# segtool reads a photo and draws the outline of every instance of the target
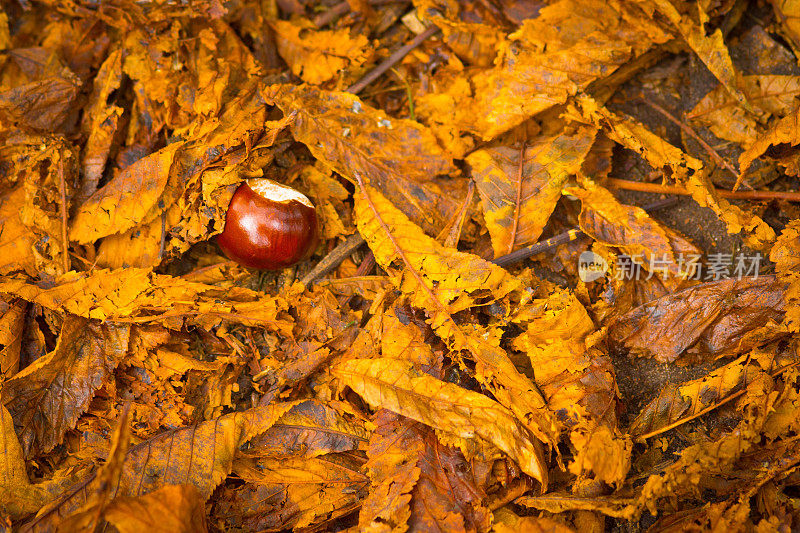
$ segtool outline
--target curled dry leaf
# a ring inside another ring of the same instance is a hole
[[[609,336],[614,342],[638,353],[647,354],[662,362],[675,362],[685,351],[692,349],[702,357],[711,359],[739,353],[753,346],[748,343],[748,334],[771,322],[780,322],[784,314],[784,300],[785,284],[773,276],[761,276],[757,278],[747,277],[740,279],[733,278],[705,283],[673,293],[641,306],[613,320],[609,325]]]

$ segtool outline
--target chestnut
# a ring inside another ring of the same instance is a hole
[[[217,237],[217,241],[226,256],[244,266],[257,269],[276,270],[292,266],[312,253],[317,243],[317,218],[314,206],[305,195],[289,187],[265,178],[255,178],[242,183],[235,192],[228,207],[224,230]]]

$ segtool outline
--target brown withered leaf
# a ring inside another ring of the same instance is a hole
[[[485,396],[439,380],[414,368],[413,364],[393,359],[366,359],[345,361],[334,368],[333,373],[360,395],[373,407],[386,409],[466,439],[477,437],[494,445],[515,460],[525,472],[541,482],[544,487],[547,483],[547,468],[537,439],[515,419],[509,410]]]
[[[413,430],[412,424],[417,424],[385,409],[379,409],[375,416],[376,430],[373,434],[367,449],[368,460],[365,465],[372,485],[359,513],[359,527],[366,529],[384,524],[394,531],[405,531],[411,516],[410,502],[412,497],[411,493],[420,477],[421,469],[418,460],[424,448],[424,443]]]
[[[412,494],[409,524],[411,530],[432,530],[438,527],[444,530],[454,531],[460,529],[447,527],[464,522],[464,531],[489,531],[490,513],[485,503],[487,498],[484,489],[479,484],[474,467],[480,464],[479,460],[467,461],[457,449],[439,444],[431,429],[426,431],[419,431],[419,437],[425,441],[424,451],[418,463],[421,470],[420,478]]]
[[[43,506],[47,498],[46,491],[30,483],[26,469],[23,451],[16,434],[12,417],[3,404],[4,397],[0,395],[0,447],[3,451],[3,459],[0,463],[0,509],[5,515],[17,518],[35,512]]]
[[[775,121],[768,130],[758,137],[752,143],[739,157],[740,173],[744,176],[754,160],[762,156],[772,147],[784,148],[792,148],[800,143],[797,124],[800,119],[800,105],[786,116]],[[797,175],[799,171],[795,159],[789,156],[784,164],[792,175]]]
[[[556,492],[552,492],[547,494],[534,496],[523,496],[514,501],[522,506],[554,513],[561,513],[567,511],[583,510],[600,512],[608,516],[622,518],[629,520],[633,519],[637,514],[637,507],[630,499],[611,496],[585,497]]]
[[[0,91],[0,112],[21,126],[27,127],[39,130],[58,130],[67,117],[71,110],[71,106],[80,89],[80,82],[75,75],[65,68],[60,75],[34,81],[15,87]]]
[[[707,282],[670,294],[641,306],[611,321],[609,325],[609,336],[615,342],[639,354],[648,354],[662,362],[675,362],[685,351],[690,349],[705,358],[715,358],[725,355],[731,355],[751,347],[747,342],[747,333],[762,327],[770,321],[780,322],[783,317],[785,284],[773,276],[761,276],[738,279],[731,278]]]
[[[192,426],[167,431],[131,448],[125,458],[116,496],[142,496],[169,485],[190,484],[197,488],[201,498],[208,498],[216,487],[230,473],[239,446],[266,430],[295,403],[289,402],[232,413]],[[62,516],[71,514],[87,503],[87,487],[89,495],[97,476],[93,473],[67,490],[25,526],[32,529],[51,522],[55,515]]]
[[[105,508],[104,515],[105,520],[122,533],[132,533],[146,531],[157,533],[173,532],[178,533],[203,533],[207,530],[205,504],[204,499],[194,485],[185,484],[181,485],[167,485],[153,492],[136,497],[121,497],[114,500]]]
[[[34,247],[37,241],[36,234],[22,222],[21,213],[25,200],[25,191],[23,186],[18,186],[12,190],[5,192],[0,199],[0,249],[3,253],[3,258],[0,262],[0,273],[5,274],[15,271],[23,271],[32,275],[36,272],[36,262]]]
[[[647,508],[652,514],[662,499],[670,499],[692,493],[696,490],[703,480],[703,476],[699,474],[711,466],[716,471],[727,471],[744,453],[748,452],[761,437],[760,432],[776,398],[776,393],[772,392],[771,378],[762,374],[759,378],[749,383],[745,393],[736,409],[742,414],[742,420],[731,430],[723,433],[721,437],[710,442],[703,442],[686,447],[681,453],[679,458],[660,472],[649,476],[636,499],[636,504],[640,509]]]
[[[641,208],[622,204],[607,190],[585,179],[581,188],[570,188],[568,192],[581,200],[582,208],[579,221],[582,230],[595,240],[604,244],[617,247],[632,258],[636,257],[646,269],[665,278],[681,279],[690,277],[693,273],[688,271],[683,264],[693,256],[700,257],[701,251],[683,236],[655,220]]]
[[[617,431],[615,404],[617,395],[614,369],[610,359],[596,344],[594,323],[580,301],[569,291],[556,289],[547,299],[536,299],[516,310],[512,318],[525,330],[511,341],[511,346],[528,356],[538,386],[548,403],[548,407],[556,413],[569,429],[570,438],[577,451],[577,456],[569,469],[579,476],[591,471],[596,478],[608,483],[621,484],[630,468],[631,443]]]
[[[119,417],[110,442],[110,448],[106,461],[96,474],[86,502],[81,508],[62,520],[57,514],[50,514],[47,520],[54,521],[52,525],[66,531],[83,529],[87,530],[101,527],[104,512],[107,506],[116,494],[122,473],[125,459],[131,440],[130,417],[130,404],[125,404]],[[40,529],[48,527],[44,521],[37,524]]]
[[[495,258],[537,241],[561,194],[562,187],[569,176],[577,172],[594,140],[596,130],[585,127],[571,135],[567,134],[537,140],[524,148],[500,147],[477,150],[466,158],[481,197],[485,220],[491,236]],[[523,152],[525,160],[520,163]]]
[[[232,489],[233,494],[228,496],[217,509],[214,517],[233,527],[240,527],[250,530],[269,530],[278,531],[289,528],[302,528],[314,525],[322,526],[356,510],[369,482],[361,471],[364,459],[357,455],[333,453],[311,458],[264,458],[256,460],[238,459],[234,465],[235,474],[246,482],[242,488]]]
[[[494,521],[493,526],[493,531],[500,533],[512,533],[522,531],[533,533],[573,533],[573,529],[551,518],[544,517],[524,516],[519,515],[505,507],[493,512]]]
[[[359,527],[367,529],[388,525],[393,531],[438,529],[450,531],[486,531],[490,514],[484,505],[486,496],[472,467],[455,449],[439,444],[431,429],[383,409],[376,412],[377,429],[372,438],[367,452],[369,460],[366,464],[374,488],[365,500],[359,515]]]
[[[173,276],[154,274],[148,269],[127,268],[114,270],[97,270],[89,274],[72,271],[59,279],[57,285],[47,282],[36,284],[24,279],[7,278],[0,283],[0,293],[15,294],[28,301],[56,311],[64,311],[87,318],[104,320],[133,318],[140,322],[158,322],[177,323],[186,320],[208,328],[225,320],[251,324],[273,325],[279,330],[291,330],[291,319],[287,316],[279,316],[289,303],[279,296],[267,296],[262,293],[239,287],[227,290],[211,285],[190,282]]]
[[[83,132],[88,136],[82,155],[82,167],[84,176],[79,193],[75,202],[80,205],[95,192],[102,177],[113,141],[124,109],[108,101],[111,93],[118,89],[122,80],[122,49],[116,49],[109,54],[94,79],[92,92],[90,96],[90,103],[81,125]]]
[[[0,299],[0,375],[7,377],[15,375],[19,369],[24,324],[27,307],[23,300],[15,299]]]
[[[770,2],[776,15],[776,22],[780,32],[787,40],[791,45],[796,54],[800,49],[800,8],[791,0],[775,0]]]
[[[670,168],[673,179],[680,180],[702,168],[702,162],[679,149],[651,131],[639,122],[631,118],[614,113],[589,96],[582,95],[576,98],[577,107],[570,108],[568,117],[574,120],[591,123],[603,129],[604,133],[612,140],[640,155],[655,169]]]
[[[506,38],[502,26],[505,22],[494,9],[487,9],[478,14],[478,6],[453,2],[444,3],[433,0],[417,0],[414,5],[420,13],[424,13],[425,19],[441,28],[445,43],[461,60],[470,65],[489,67],[492,63],[497,53],[497,48],[504,44]]]
[[[469,81],[474,88],[474,112],[465,117],[468,122],[461,127],[488,140],[521,123],[533,115],[561,103],[596,79],[605,77],[632,57],[645,51],[654,43],[666,42],[670,36],[653,25],[635,8],[616,3],[602,3],[591,0],[562,0],[540,10],[538,17],[524,21],[519,30],[510,36],[513,41],[502,48],[495,61],[496,67],[477,72]]]
[[[788,285],[785,296],[786,315],[783,324],[791,331],[797,331],[800,327],[800,282],[800,221],[795,220],[789,222],[777,239],[770,253],[769,259],[775,263],[776,275]]]
[[[124,52],[123,71],[132,80],[134,101],[130,136],[150,151],[154,148],[160,132],[165,128],[176,129],[191,128],[203,118],[217,115],[225,102],[223,96],[226,91],[234,92],[240,87],[245,86],[259,74],[259,68],[251,53],[229,25],[219,20],[197,19],[192,23],[185,19],[158,23],[150,12],[141,18],[139,24],[127,25],[122,42]],[[155,11],[167,8],[164,4],[158,4]]]
[[[568,467],[572,473],[579,476],[588,471],[593,472],[597,480],[620,487],[626,478],[631,467],[631,457],[633,444],[630,438],[619,434],[613,426],[603,424],[599,425],[583,422],[570,432],[570,439],[577,451],[574,460]]]
[[[680,418],[694,415],[720,401],[731,392],[752,381],[757,373],[756,369],[747,365],[749,357],[743,356],[709,373],[701,378],[678,385],[671,384],[660,391],[657,397],[646,405],[633,421],[628,429],[629,433],[635,436],[655,431],[674,423]]]
[[[731,234],[740,233],[746,245],[755,250],[764,250],[772,244],[776,237],[774,229],[761,218],[745,208],[741,208],[722,198],[710,182],[707,173],[703,171],[692,174],[686,182],[686,186],[695,201],[701,206],[711,208],[726,225],[727,231]]]
[[[702,206],[711,208],[727,226],[729,234],[741,233],[746,244],[754,249],[764,249],[775,239],[775,232],[769,225],[756,215],[721,198],[710,182],[702,161],[686,153],[652,132],[638,121],[615,114],[588,96],[581,96],[576,99],[578,107],[569,109],[568,114],[570,119],[592,123],[600,126],[609,138],[641,155],[655,169],[670,169],[672,179],[684,184],[696,202]]]
[[[286,115],[297,113],[291,129],[296,140],[304,143],[315,157],[343,176],[354,181],[359,176],[391,198],[404,213],[427,231],[435,233],[442,229],[459,207],[459,200],[465,196],[459,192],[458,182],[436,179],[437,175],[455,172],[452,159],[438,144],[435,138],[424,126],[411,120],[390,118],[383,112],[364,103],[357,97],[347,93],[323,91],[312,87],[279,85],[266,88],[264,98],[280,107]]]
[[[71,222],[69,239],[81,243],[89,243],[107,235],[126,231],[145,219],[164,192],[177,151],[183,146],[183,142],[176,142],[129,165],[101,189],[92,195],[80,208]]]
[[[574,295],[566,290],[555,290],[548,298],[534,300],[525,306],[520,306],[511,319],[525,330],[511,341],[511,347],[527,355],[535,372],[537,386],[543,392],[549,407],[570,425],[587,418],[614,428],[616,424],[614,410],[610,408],[616,395],[613,367],[607,357],[589,339],[596,329],[586,309]]]
[[[749,113],[739,106],[738,102],[727,90],[724,86],[720,85],[708,94],[686,115],[688,119],[707,125],[717,137],[739,143],[746,148],[755,140],[759,133],[759,126],[756,115]],[[794,109],[796,99],[800,94],[800,77],[785,75],[753,75],[741,77],[742,88],[748,100],[764,119],[770,115],[781,117]]]
[[[293,407],[285,414],[267,431],[251,440],[247,455],[262,457],[286,457],[290,456],[307,457],[314,457],[330,453],[345,452],[362,448],[369,439],[370,431],[360,424],[350,421],[339,411],[316,400],[307,400]]]
[[[696,4],[696,15],[700,21],[695,22],[690,15],[680,13],[675,5],[669,0],[650,0],[657,10],[673,24],[687,44],[741,106],[750,111],[752,109],[746,95],[741,88],[740,76],[733,64],[730,54],[725,44],[721,29],[717,28],[709,35],[705,27],[710,17],[704,10],[703,6]]]
[[[487,385],[502,404],[508,406],[525,426],[544,442],[555,443],[558,430],[555,419],[545,406],[545,402],[529,379],[516,369],[504,350],[477,333],[477,324],[470,324],[464,330],[452,315],[475,304],[475,298],[480,297],[484,306],[492,300],[498,301],[509,294],[522,289],[521,280],[510,276],[504,270],[473,255],[445,248],[426,235],[376,190],[366,187],[362,182],[356,198],[356,216],[358,227],[374,254],[377,263],[389,272],[391,281],[406,295],[412,305],[427,310],[429,324],[453,351],[467,350],[478,364],[477,377]]]
[[[111,378],[114,370],[127,352],[130,329],[129,325],[107,324],[97,324],[78,317],[67,317],[62,325],[57,345],[53,351],[39,359],[12,378],[3,383],[3,402],[12,415],[19,432],[23,448],[27,457],[49,451],[63,440],[65,432],[74,427],[75,421],[86,409],[95,392]]]

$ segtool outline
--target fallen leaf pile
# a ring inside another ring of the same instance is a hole
[[[483,0],[321,0],[6,0],[0,8],[0,531],[470,531],[727,531],[789,532],[800,526],[800,192],[800,3],[780,0]],[[320,221],[320,243],[310,258],[282,272],[257,272],[227,260],[216,244],[232,194],[243,181],[261,176],[289,185],[312,198]]]

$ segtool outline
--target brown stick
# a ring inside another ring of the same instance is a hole
[[[715,189],[715,191],[720,197],[728,199],[760,201],[769,200],[783,200],[795,202],[800,202],[800,192],[759,190],[739,191],[731,191],[723,189]],[[665,185],[610,178],[603,180],[603,184],[614,188],[659,194],[691,195],[691,193],[683,187],[672,185]]]
[[[302,278],[301,282],[307,287],[316,280],[324,276],[336,268],[360,246],[365,242],[363,238],[359,233],[355,233],[337,246],[320,261],[306,276]]]
[[[357,94],[391,68],[415,48],[423,42],[438,32],[439,28],[435,26],[429,26],[426,30],[419,34],[411,41],[393,53],[386,59],[365,76],[348,88],[347,92]]]
[[[66,187],[63,166],[63,154],[60,154],[58,171],[59,175],[60,210],[61,222],[62,265],[65,273],[70,270],[69,250],[69,246],[67,234],[67,208]]]

